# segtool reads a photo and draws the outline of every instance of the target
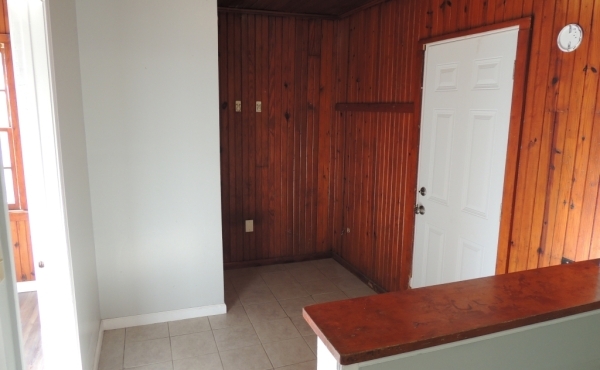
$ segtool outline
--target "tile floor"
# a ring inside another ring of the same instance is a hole
[[[148,370],[259,370],[267,369],[310,370],[316,369],[316,336],[302,317],[302,308],[308,305],[375,294],[369,287],[332,259],[321,260],[225,271],[225,299],[228,309],[227,314],[201,318],[115,330],[105,331],[100,358],[99,370],[120,370],[125,369]]]

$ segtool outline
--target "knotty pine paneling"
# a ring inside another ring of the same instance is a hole
[[[418,40],[532,15],[533,25],[515,199],[507,271],[516,271],[558,264],[563,256],[576,261],[600,257],[600,217],[596,217],[600,202],[600,143],[598,81],[600,46],[600,4],[583,0],[493,0],[483,1],[393,0],[334,21],[220,14],[220,37],[224,234],[226,263],[332,251],[386,290],[406,289],[412,256],[415,193],[419,134],[412,114],[333,111],[336,102],[412,102],[420,91],[414,91],[421,67],[416,62]],[[583,26],[585,34],[584,44],[574,53],[559,53],[555,41],[561,26],[574,22]],[[263,99],[263,114],[233,113],[233,100]],[[255,234],[243,233],[243,219],[255,218]]]
[[[11,231],[11,235],[15,265],[16,277],[18,282],[33,281],[35,280],[34,262],[30,237],[30,233],[28,213],[23,211],[10,211],[9,215]]]
[[[462,0],[394,0],[370,8],[338,22],[338,26],[347,25],[348,41],[335,41],[348,47],[348,55],[337,54],[336,65],[347,64],[347,85],[344,92],[336,91],[335,95],[349,102],[375,102],[412,101],[419,92],[412,89],[420,75],[416,60],[417,40],[533,15],[533,28],[530,64],[528,68],[525,115],[522,128],[515,207],[508,261],[508,271],[516,271],[558,264],[563,256],[576,261],[600,257],[599,185],[600,181],[600,108],[598,96],[598,79],[600,47],[600,3],[586,0],[492,0],[484,1]],[[336,253],[386,290],[404,289],[409,281],[399,279],[410,268],[414,221],[411,208],[415,201],[418,133],[410,115],[355,113],[340,115],[346,127],[344,177],[344,204],[342,229],[350,229],[334,247]],[[573,53],[560,53],[555,42],[560,28],[569,23],[578,23],[584,28],[585,38],[582,46]]]
[[[296,18],[219,12],[220,103],[221,107],[221,151],[224,258],[226,265],[253,261],[300,258],[329,253],[331,249],[331,236],[328,232],[330,205],[330,173],[332,152],[331,137],[331,118],[333,114],[333,65],[334,21]],[[245,233],[245,220],[254,219],[254,233]],[[235,112],[235,101],[242,101],[242,113]],[[262,113],[255,112],[255,101],[262,101]]]

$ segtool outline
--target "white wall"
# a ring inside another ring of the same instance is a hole
[[[76,0],[87,148],[102,319],[114,318],[219,304],[224,303],[220,197],[217,19],[216,0]]]
[[[72,270],[71,280],[73,284],[82,364],[83,369],[92,369],[100,323],[100,315],[95,253],[87,159],[81,86],[75,5],[75,0],[50,0],[47,4],[54,81],[55,115],[57,119],[59,154],[62,170],[63,205],[66,216],[66,223],[69,253],[65,260],[70,259]],[[55,267],[51,263],[47,268]],[[67,363],[67,359],[63,358],[63,363]],[[37,226],[32,222],[32,229]]]

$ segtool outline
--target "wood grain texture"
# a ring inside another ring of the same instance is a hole
[[[600,298],[596,285],[600,277],[600,260],[591,260],[564,266],[558,266],[423,288],[309,306],[303,308],[303,316],[340,364],[347,365],[377,359],[472,338],[600,309]]]
[[[414,113],[414,103],[337,103],[335,106],[336,111],[366,112],[379,112],[402,113]]]
[[[10,211],[9,215],[11,230],[11,234],[16,272],[16,277],[18,282],[35,281],[34,261],[31,243],[28,213],[23,211]]]
[[[251,14],[219,13],[219,61],[220,69],[221,145],[224,260],[228,266],[240,266],[249,261],[272,261],[301,256],[321,256],[331,251],[326,230],[329,208],[329,166],[331,154],[330,119],[333,108],[332,90],[333,79],[329,72],[333,67],[334,22],[326,20],[267,16]],[[254,220],[254,233],[245,233],[245,220]],[[242,100],[242,112],[235,112],[235,103]],[[256,112],[256,101],[262,104],[261,112]]]
[[[373,4],[382,2],[384,0],[334,0],[324,1],[316,0],[294,1],[268,0],[218,0],[217,3],[221,11],[236,10],[243,10],[260,11],[267,12],[262,15],[276,15],[279,13],[286,16],[295,15],[295,16],[302,15],[317,15],[335,17],[341,16],[359,11]]]
[[[418,104],[422,63],[419,41],[531,16],[533,20],[529,65],[523,66],[526,76],[521,132],[510,158],[517,170],[513,188],[505,188],[505,194],[514,193],[511,226],[503,229],[506,254],[497,272],[518,271],[557,264],[563,256],[579,261],[600,257],[600,160],[600,106],[599,101],[600,3],[580,0],[503,0],[473,1],[393,0],[374,5],[335,21],[304,18],[254,15],[254,48],[241,47],[251,35],[239,14],[221,13],[219,19],[226,19],[227,25],[220,28],[220,55],[227,77],[221,77],[222,115],[222,162],[228,166],[223,172],[225,262],[238,262],[332,251],[377,285],[389,291],[407,289],[413,239],[418,152],[420,108]],[[335,111],[335,103],[387,103],[415,101],[416,114],[383,112]],[[253,80],[256,92],[268,85],[268,104],[263,104],[263,118],[233,112],[234,101],[252,97],[245,90]],[[585,36],[582,46],[573,53],[561,53],[556,46],[556,34],[565,23],[581,23]],[[255,219],[255,236],[243,235],[243,220]],[[266,57],[247,56],[261,47]],[[256,184],[248,184],[252,171]]]
[[[42,345],[41,340],[41,331],[37,292],[29,292],[27,293],[19,293],[19,300],[21,323],[24,352],[24,359],[27,366],[27,370],[44,370]]]

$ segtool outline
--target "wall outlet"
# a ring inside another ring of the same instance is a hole
[[[253,224],[253,220],[246,220],[245,223],[245,231],[248,232],[253,232],[254,230]]]
[[[235,111],[237,112],[241,112],[242,110],[242,102],[240,101],[236,101],[235,104]]]
[[[257,101],[256,104],[256,112],[262,112],[262,103],[261,101]]]

